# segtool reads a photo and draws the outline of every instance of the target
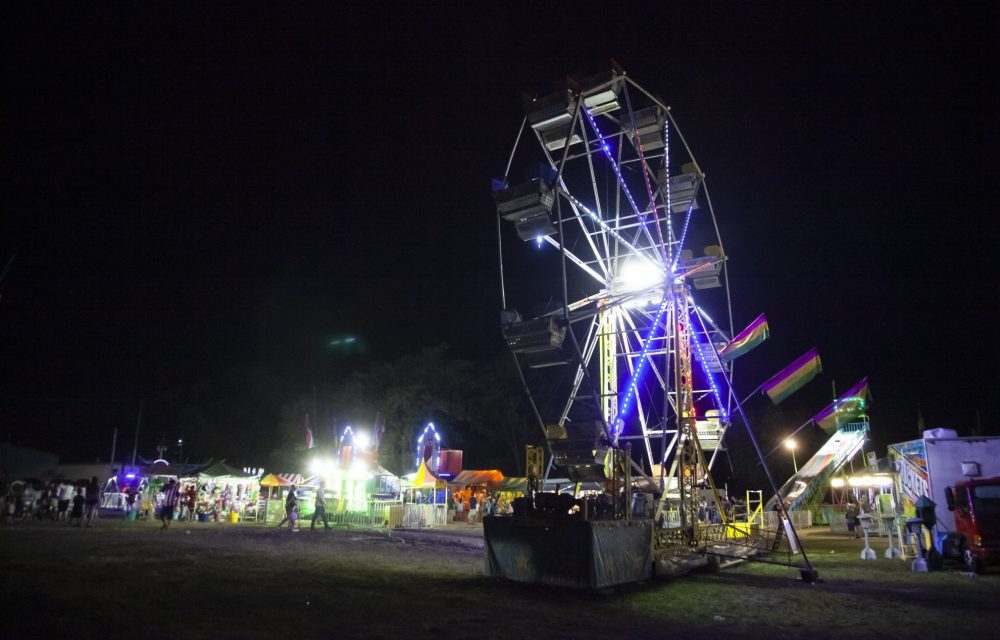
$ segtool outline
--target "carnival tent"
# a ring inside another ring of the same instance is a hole
[[[499,488],[505,478],[499,470],[464,470],[448,483],[450,487],[463,487],[484,485],[491,490],[495,490]]]
[[[269,473],[260,479],[260,485],[265,487],[282,486],[288,486],[292,483],[281,476],[273,473]]]
[[[445,482],[432,474],[426,467],[425,462],[422,462],[416,473],[403,476],[405,486],[419,489],[428,488],[435,488],[442,489],[446,487]]]
[[[223,483],[244,484],[248,483],[254,480],[255,476],[244,472],[227,464],[223,461],[213,463],[198,471],[197,476],[199,482],[213,482],[217,484]]]
[[[518,491],[523,493],[527,491],[527,477],[505,477],[500,483],[497,488],[498,491],[514,492]]]

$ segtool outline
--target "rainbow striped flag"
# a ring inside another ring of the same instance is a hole
[[[813,348],[791,363],[762,385],[764,391],[775,405],[781,402],[806,384],[822,371],[822,365],[817,350]]]
[[[864,413],[870,397],[870,393],[867,376],[818,414],[814,416],[812,420],[827,432],[831,434],[845,422]]]
[[[737,335],[719,351],[719,356],[722,361],[730,361],[748,352],[757,346],[769,337],[769,327],[766,318],[764,314],[760,314],[755,320]]]

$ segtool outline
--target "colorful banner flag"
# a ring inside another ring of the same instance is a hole
[[[313,434],[310,424],[309,414],[305,414],[304,422],[305,424],[306,449],[311,449],[315,446]]]
[[[813,421],[827,432],[831,434],[846,422],[864,413],[870,396],[867,376],[818,414],[813,417]]]
[[[813,348],[791,363],[762,385],[764,391],[775,405],[781,402],[810,381],[822,371],[822,365],[817,350]]]
[[[746,353],[754,348],[769,337],[769,327],[765,315],[761,313],[753,322],[737,335],[719,351],[719,356],[722,361],[730,361]]]

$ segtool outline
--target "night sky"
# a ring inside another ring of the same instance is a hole
[[[773,338],[741,361],[738,384],[744,393],[811,346],[819,347],[826,372],[783,409],[792,428],[829,402],[831,379],[842,389],[869,374],[873,396],[873,438],[882,444],[915,437],[918,406],[928,426],[948,426],[968,435],[979,417],[982,433],[1000,435],[998,272],[998,21],[995,9],[891,5],[874,13],[858,4],[835,9],[668,3],[565,3],[546,8],[494,2],[460,12],[440,3],[337,5],[320,12],[201,6],[158,13],[73,7],[8,11],[3,28],[3,206],[0,221],[0,261],[17,255],[0,287],[0,429],[5,439],[77,459],[105,455],[113,426],[131,438],[137,402],[239,366],[264,366],[277,377],[304,384],[343,376],[352,368],[446,341],[462,356],[486,359],[504,348],[498,328],[499,293],[491,178],[502,174],[521,119],[523,92],[547,93],[566,74],[591,75],[616,62],[670,105],[708,178],[728,257],[738,326],[766,312]],[[363,338],[366,354],[347,358],[326,348],[330,338],[349,334]]]

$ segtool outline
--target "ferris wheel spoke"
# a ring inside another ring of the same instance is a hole
[[[568,399],[560,415],[558,424],[563,426],[573,405],[576,401],[580,388],[584,380],[584,368],[590,364],[597,345],[599,341],[598,330],[600,321],[596,316],[591,323],[586,337],[584,341],[584,348],[582,356],[582,364],[578,364],[574,376],[573,382]]]
[[[599,283],[603,284],[607,281],[602,275],[595,271],[584,261],[577,256],[568,249],[565,249],[565,255],[571,262],[581,269]],[[550,236],[542,236],[543,240],[554,247],[559,251],[560,247],[559,242]]]
[[[623,336],[627,337],[629,330],[631,331],[638,345],[638,349],[636,357],[642,353],[644,346],[639,329],[627,310],[623,310],[621,317],[622,324],[621,328]],[[646,355],[647,361],[650,367],[662,388],[666,388],[666,383],[661,372],[655,365],[652,359],[653,356],[660,352],[659,350],[649,349]],[[664,355],[668,355],[666,347],[661,350]],[[648,318],[651,323],[654,319],[651,314]],[[627,322],[629,329],[624,326]]]
[[[598,248],[590,234],[585,222],[585,215],[584,217],[571,199],[567,201],[574,214],[573,218],[577,220],[582,231],[582,235],[586,240],[595,258],[594,262],[598,264],[606,280],[610,278],[610,272],[605,255]]]

